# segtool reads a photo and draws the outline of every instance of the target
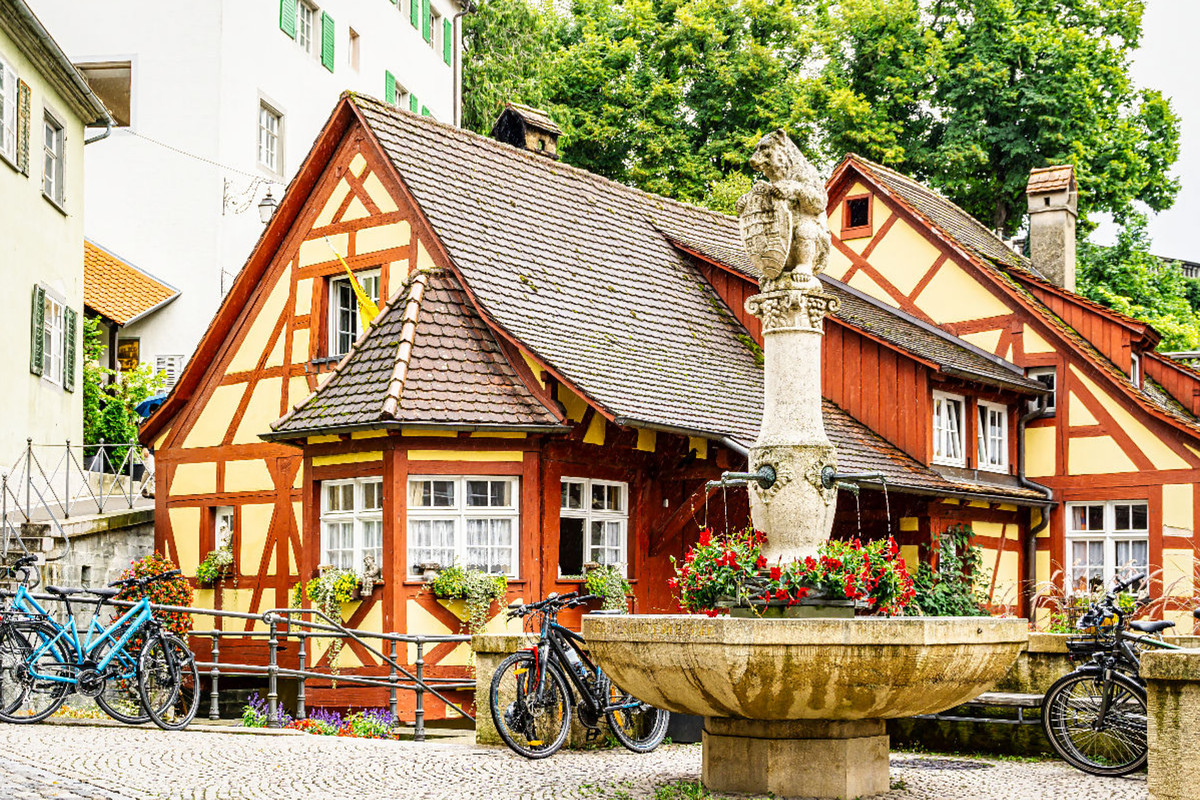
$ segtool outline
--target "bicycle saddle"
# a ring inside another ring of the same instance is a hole
[[[48,593],[62,597],[72,596],[86,592],[87,590],[83,588],[72,587],[72,588],[59,587],[51,585],[47,585],[45,588]]]
[[[1130,621],[1129,627],[1135,630],[1146,633],[1156,633],[1166,629],[1174,627],[1176,622],[1167,620],[1162,620],[1158,621]]]
[[[110,588],[104,588],[99,587],[95,588],[90,588],[83,590],[89,594],[106,599],[111,599],[120,593],[120,589]]]

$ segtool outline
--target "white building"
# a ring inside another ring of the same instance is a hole
[[[0,401],[0,469],[8,468],[24,452],[27,436],[38,445],[82,443],[82,402],[80,353],[83,304],[83,271],[84,149],[87,126],[105,125],[109,117],[102,104],[23,0],[0,0],[0,278],[4,286],[0,322],[8,346],[0,349],[0,370],[3,377]]]
[[[449,122],[456,120],[460,90],[460,7],[455,0],[215,0],[185,5],[156,0],[30,0],[71,58],[112,111],[117,125],[110,138],[88,148],[87,237],[110,252],[116,252],[180,291],[179,298],[119,331],[122,355],[137,352],[141,361],[178,375],[262,230],[258,205],[268,191],[280,198],[344,89],[369,94]]]

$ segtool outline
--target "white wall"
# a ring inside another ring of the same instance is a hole
[[[181,290],[179,299],[121,332],[122,337],[140,337],[142,361],[152,363],[157,355],[190,355],[214,314],[221,297],[245,261],[262,230],[256,205],[269,186],[279,199],[345,89],[383,98],[386,69],[438,119],[452,121],[456,98],[452,66],[445,64],[440,46],[435,52],[409,20],[407,0],[334,0],[318,3],[314,53],[307,54],[279,28],[280,0],[211,0],[185,7],[159,0],[31,0],[31,5],[74,62],[127,61],[132,62],[131,127],[115,129],[111,138],[88,147],[87,236]],[[281,173],[273,173],[257,164],[257,126],[260,98],[284,113]],[[335,33],[335,70],[331,74],[320,61],[320,9],[332,16]],[[360,35],[360,64],[356,71],[348,63],[350,27]],[[449,20],[458,9],[448,0],[432,0],[432,7]]]
[[[6,35],[0,32],[0,53],[21,79],[30,85],[30,130],[28,175],[23,175],[0,156],[0,280],[5,288],[0,297],[0,323],[6,336],[0,354],[0,469],[9,469],[24,451],[27,436],[37,444],[82,443],[82,390],[77,358],[74,392],[30,372],[32,295],[35,284],[40,283],[80,315],[75,347],[80,346],[83,304],[83,125],[53,87],[33,67]],[[47,106],[64,126],[64,197],[63,210],[43,198],[43,117]]]

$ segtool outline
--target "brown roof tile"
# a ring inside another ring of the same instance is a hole
[[[84,306],[123,327],[179,296],[179,291],[159,280],[85,238],[84,247]]]
[[[1075,182],[1074,169],[1072,165],[1058,165],[1032,170],[1029,177],[1026,190],[1028,194],[1063,191],[1074,188]]]

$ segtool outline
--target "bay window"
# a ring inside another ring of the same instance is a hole
[[[1143,501],[1110,501],[1087,503],[1072,503],[1067,505],[1067,530],[1066,553],[1069,566],[1068,585],[1071,593],[1090,593],[1104,590],[1117,580],[1148,569],[1148,505]]]
[[[517,576],[519,516],[519,483],[516,477],[460,476],[410,477],[408,486],[408,570],[410,575],[420,575],[422,564],[435,563],[444,568],[459,562],[466,568],[499,575]]]
[[[981,401],[978,404],[978,465],[980,469],[995,471],[1006,471],[1008,466],[1008,431],[1007,408],[1002,405]]]
[[[965,447],[963,419],[964,397],[936,391],[933,394],[933,462],[955,466],[965,466]]]
[[[579,575],[583,573],[583,565],[588,562],[619,566],[622,572],[627,572],[627,563],[628,487],[626,483],[563,477],[561,488],[559,554],[559,575]]]
[[[369,555],[374,559],[376,565],[382,565],[382,480],[379,476],[370,478],[324,481],[322,485],[321,531],[322,535],[322,563],[357,573],[363,572],[364,558]]]

